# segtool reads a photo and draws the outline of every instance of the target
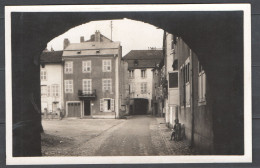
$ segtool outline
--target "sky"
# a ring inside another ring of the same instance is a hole
[[[112,40],[121,42],[123,56],[127,54],[130,50],[146,50],[150,47],[162,48],[163,40],[163,30],[155,27],[155,26],[143,22],[127,19],[120,20],[112,20],[113,29],[112,30]],[[95,33],[96,30],[99,30],[101,34],[111,39],[111,20],[105,20],[103,21],[93,21],[73,28],[69,30],[63,34],[51,40],[47,45],[47,49],[50,50],[52,46],[55,51],[63,49],[63,42],[64,38],[68,38],[70,41],[70,43],[80,43],[80,36],[84,36],[85,40],[90,39],[90,36]]]

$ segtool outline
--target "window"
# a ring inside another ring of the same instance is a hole
[[[41,70],[41,80],[47,80],[47,72],[45,70]]]
[[[130,78],[134,78],[134,70],[129,70],[129,76]]]
[[[172,72],[170,73],[169,74],[169,88],[178,88],[178,72]]]
[[[84,94],[91,94],[92,92],[92,80],[90,79],[83,79],[83,83],[82,86],[83,88],[82,89]]]
[[[83,61],[82,64],[82,70],[83,74],[85,72],[91,72],[91,61]]]
[[[103,60],[103,72],[111,72],[111,60]]]
[[[182,65],[181,70],[181,84],[182,82],[181,91],[182,91],[181,96],[181,100],[182,100],[181,104],[186,107],[190,105],[190,94],[191,96],[190,89],[190,65],[189,58],[184,62],[186,63]]]
[[[103,83],[102,81],[103,85],[103,92],[107,92],[105,91],[111,92],[112,90],[112,80],[110,79],[103,79]]]
[[[146,93],[147,91],[147,83],[141,83],[141,93]]]
[[[57,97],[59,96],[59,85],[55,84],[56,85],[52,85],[52,96]]]
[[[48,97],[51,96],[51,86],[48,86],[47,89],[47,95]]]
[[[65,61],[64,72],[64,73],[69,74],[73,73],[73,62],[71,61],[67,61],[66,63]]]
[[[47,93],[47,86],[41,86],[41,96],[45,96]]]
[[[198,63],[198,97],[199,97],[198,101],[201,102],[205,102],[206,100],[206,75],[204,71],[202,66]]]
[[[141,77],[144,78],[146,77],[146,70],[141,70]]]
[[[73,93],[73,80],[65,80],[65,93]]]
[[[114,111],[114,99],[104,98],[106,99],[100,99],[100,111],[103,112],[110,112]]]
[[[134,83],[130,83],[129,86],[129,91],[130,93],[134,93],[134,89],[135,91],[134,87]]]

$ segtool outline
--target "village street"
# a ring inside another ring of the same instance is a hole
[[[176,142],[170,140],[171,131],[165,125],[163,118],[157,118],[147,115],[140,116],[131,116],[126,119],[117,120],[113,119],[75,119],[53,120],[43,120],[42,125],[43,123],[44,132],[42,135],[42,150],[43,156],[135,156],[158,155],[177,155],[192,154],[188,147],[187,141],[182,141]]]

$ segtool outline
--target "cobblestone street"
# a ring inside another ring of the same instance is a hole
[[[142,115],[144,116],[131,116],[126,120],[102,119],[76,119],[54,120],[45,120],[42,122],[45,133],[42,136],[42,152],[44,156],[136,156],[159,155],[186,155],[193,154],[191,150],[188,147],[189,145],[187,141],[178,141],[180,142],[170,141],[171,130],[166,127],[163,118],[158,118]]]

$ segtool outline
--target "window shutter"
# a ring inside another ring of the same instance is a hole
[[[114,99],[111,99],[111,111],[114,111]]]
[[[103,109],[103,99],[100,99],[100,110],[102,113]]]

